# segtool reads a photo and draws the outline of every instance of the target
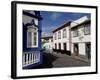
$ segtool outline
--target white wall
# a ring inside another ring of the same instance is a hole
[[[77,37],[73,37],[73,31],[71,31],[71,33],[72,43],[76,43],[77,41],[77,43],[82,42],[90,42],[91,40],[91,34],[87,35],[84,34],[84,26],[79,26],[78,31],[79,35]]]
[[[11,14],[10,8],[11,10],[11,4],[10,4],[12,0],[1,0],[0,5],[0,11],[1,9],[0,18],[0,22],[1,20],[0,25],[1,25],[0,28],[1,28],[0,31],[0,38],[1,36],[0,41],[0,80],[13,80],[10,77],[11,68],[10,64],[11,66],[11,47],[10,49],[11,45],[11,16],[10,12]],[[42,80],[40,79],[47,80],[99,80],[100,78],[100,62],[98,62],[98,74],[81,75],[67,76],[54,77],[38,78],[31,79],[31,78],[25,80]],[[100,0],[66,0],[68,1],[64,0],[32,0],[30,1],[44,2],[55,3],[70,4],[77,4],[81,5],[79,4],[86,5],[97,5],[99,6],[99,10],[98,14],[100,14]],[[100,36],[98,36],[98,47],[100,47]],[[100,26],[99,28],[100,24],[97,25],[99,25],[98,28],[98,34],[100,34]],[[98,15],[98,19],[100,22],[100,15]],[[98,49],[98,53],[100,53],[100,49]],[[98,57],[100,57],[100,54],[98,54]],[[98,58],[98,61],[100,61],[100,58]],[[26,0],[20,0],[23,1],[28,1]],[[21,80],[23,79],[18,79]]]
[[[54,33],[53,36],[53,42],[55,46],[55,42],[57,45],[57,49],[59,49],[59,45],[57,44],[61,43],[61,49],[65,49],[63,47],[63,43],[66,43],[66,46],[67,50],[70,50],[69,45],[69,26],[67,26],[55,32],[56,34],[57,32],[57,39],[55,41],[54,37]],[[63,38],[63,29],[66,29],[66,34],[67,34],[66,38]],[[58,32],[61,31],[61,39],[58,39]]]
[[[78,43],[79,51],[80,56],[81,55],[85,55],[86,54],[85,49],[85,43],[87,42],[91,42],[91,34],[85,35],[84,32],[84,26],[82,25],[78,27],[78,31],[79,35],[77,37],[73,37],[73,30],[71,31],[71,35],[72,43],[71,41],[72,44],[71,49],[72,47],[71,51],[73,55],[74,54],[73,50],[74,52],[73,47],[74,49],[73,45],[74,43]]]
[[[78,44],[79,46],[79,54],[82,55],[86,55],[85,48],[85,43],[80,43]]]
[[[86,55],[85,50],[85,43],[78,43],[79,53],[79,55]],[[74,44],[71,44],[71,53],[74,54]]]

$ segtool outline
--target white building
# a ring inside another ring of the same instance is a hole
[[[46,37],[42,37],[42,47],[44,50],[44,52],[48,53],[52,53],[53,47],[53,36],[44,36]]]
[[[90,30],[91,26],[90,23],[91,25],[91,21],[85,16],[81,18],[72,22],[71,25],[71,53],[77,56],[81,55],[85,55],[89,58],[87,59],[90,59],[91,53],[90,55],[91,51],[91,28]]]
[[[70,29],[70,22],[71,21],[67,22],[62,25],[58,28],[54,30],[53,31],[53,49],[56,53],[56,51],[59,52],[63,53],[70,54],[71,49],[70,44],[70,31],[69,33]]]
[[[59,53],[59,52],[69,54],[71,52],[72,55],[79,56],[83,55],[87,57],[89,60],[91,56],[91,28],[90,30],[91,26],[91,20],[89,20],[87,16],[83,16],[85,17],[81,17],[81,18],[76,20],[72,22],[69,22],[65,23],[58,28],[53,31],[53,48],[54,48],[53,50]],[[64,50],[66,51],[63,51]]]

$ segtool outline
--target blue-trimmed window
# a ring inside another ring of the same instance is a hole
[[[29,26],[27,32],[27,47],[30,48],[38,47],[38,31],[37,27],[35,27]]]

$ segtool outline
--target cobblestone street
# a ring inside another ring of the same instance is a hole
[[[78,67],[86,66],[90,66],[90,63],[82,61],[83,60],[76,59],[72,57],[65,54],[57,53],[56,54],[52,53],[44,53],[43,58],[43,64],[35,67],[35,69],[42,68],[50,68],[63,67],[76,67],[80,66]]]
[[[57,54],[53,54],[58,57],[52,64],[53,64],[53,67],[72,67],[83,66],[87,66],[91,65],[87,62],[82,61],[78,59],[72,58],[72,57],[65,54],[59,54],[61,53]]]

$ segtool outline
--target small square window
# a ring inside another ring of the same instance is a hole
[[[78,28],[75,28],[73,31],[73,37],[78,37]]]
[[[87,35],[91,33],[90,24],[86,24],[84,27],[84,34]]]

